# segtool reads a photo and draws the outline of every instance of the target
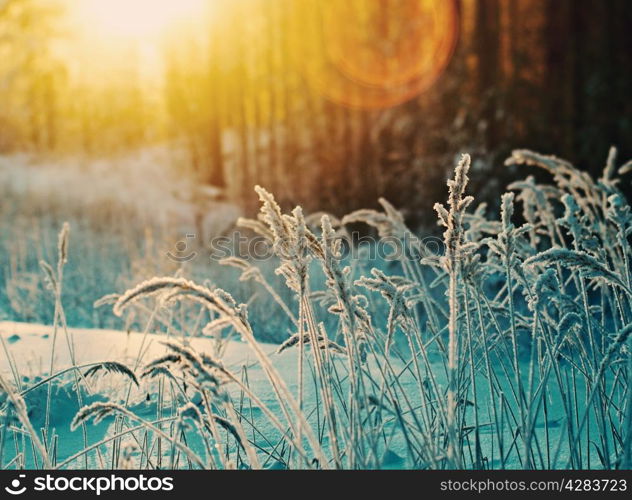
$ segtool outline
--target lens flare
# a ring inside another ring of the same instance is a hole
[[[318,91],[333,101],[350,107],[371,109],[389,107],[407,101],[430,87],[442,73],[451,58],[458,35],[458,12],[453,0],[351,0],[343,2],[336,0],[306,0],[294,3],[292,22],[295,52],[305,78]]]

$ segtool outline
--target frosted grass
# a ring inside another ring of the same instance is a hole
[[[11,378],[2,377],[2,467],[120,468],[338,468],[611,469],[632,467],[631,313],[632,290],[629,239],[632,229],[631,209],[617,186],[629,163],[617,170],[616,150],[610,152],[602,177],[596,181],[564,160],[520,149],[506,162],[539,166],[553,175],[553,184],[538,185],[532,177],[513,183],[500,200],[500,219],[490,218],[468,190],[469,156],[464,154],[448,184],[448,205],[435,205],[439,224],[444,227],[444,251],[439,256],[418,245],[399,210],[382,199],[383,211],[359,210],[339,220],[321,214],[317,224],[298,207],[285,214],[267,190],[256,187],[262,205],[260,218],[239,222],[264,238],[275,256],[277,281],[257,263],[231,256],[220,263],[232,269],[232,279],[252,283],[254,295],[243,304],[216,282],[186,279],[181,273],[146,280],[118,295],[109,295],[100,304],[122,317],[141,314],[145,321],[134,356],[81,363],[65,318],[63,269],[73,252],[67,227],[60,234],[57,263],[41,263],[54,301],[50,362],[38,381],[23,377],[11,353],[11,345],[1,336]],[[401,239],[403,251],[390,266],[343,258],[343,226],[360,221],[376,229],[380,237]],[[249,312],[260,301],[275,305],[281,327],[281,345],[269,346],[257,339],[260,326]],[[54,392],[70,384],[77,409],[58,430],[50,421],[56,409]],[[117,380],[116,389],[100,392],[96,381]],[[68,366],[56,369],[56,350],[65,350]],[[67,427],[83,434],[66,446]],[[225,363],[226,352],[239,350],[238,362]],[[208,340],[203,346],[192,341],[201,335]],[[157,352],[151,339],[164,341]],[[46,405],[36,405],[44,390]]]

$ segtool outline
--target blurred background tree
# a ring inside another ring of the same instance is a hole
[[[257,203],[251,187],[258,183],[275,193],[283,205],[302,204],[309,210],[323,209],[338,215],[359,207],[374,206],[380,195],[405,208],[414,223],[430,224],[432,203],[443,196],[445,177],[459,152],[470,151],[476,160],[473,190],[493,201],[509,177],[501,163],[511,148],[526,147],[563,156],[595,174],[602,167],[593,160],[606,156],[609,145],[616,144],[625,158],[632,156],[632,29],[632,10],[626,0],[376,0],[198,0],[190,16],[169,15],[156,32],[114,33],[113,27],[143,13],[130,7],[135,1],[121,2],[108,31],[102,17],[86,15],[84,6],[100,0],[0,0],[0,154],[27,152],[42,155],[101,157],[157,145],[169,146],[173,167],[197,179],[200,185],[218,187],[222,197],[253,213]],[[148,19],[158,4],[146,3]]]

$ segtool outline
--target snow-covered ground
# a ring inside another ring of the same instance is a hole
[[[70,224],[68,263],[64,273],[64,306],[68,322],[71,326],[110,328],[120,326],[108,308],[95,309],[92,304],[104,295],[121,292],[152,276],[173,275],[190,255],[197,257],[185,264],[191,277],[203,275],[198,281],[209,278],[211,238],[229,232],[242,212],[235,204],[224,200],[221,190],[196,182],[190,175],[182,175],[187,166],[176,161],[178,152],[160,146],[106,158],[94,159],[77,157],[45,158],[22,154],[0,156],[0,320],[49,323],[53,321],[54,302],[40,267],[40,261],[46,261],[54,266],[57,261],[57,238],[64,221]],[[229,270],[232,282],[235,275],[235,270]],[[250,294],[240,300],[248,301]]]
[[[175,152],[156,147],[148,148],[123,156],[98,160],[68,159],[48,162],[23,155],[0,156],[0,184],[2,193],[18,203],[22,201],[47,210],[60,212],[51,214],[59,218],[79,214],[99,219],[104,211],[112,211],[136,218],[136,223],[149,224],[155,228],[163,228],[175,234],[204,231],[206,236],[215,236],[230,227],[241,213],[236,206],[216,199],[222,195],[220,189],[199,184],[187,176],[180,175],[173,165]]]
[[[169,340],[183,340],[180,338],[168,337],[164,334],[119,331],[115,330],[69,328],[68,333],[71,338],[77,364],[83,364],[104,361],[119,361],[131,367],[141,366],[166,352],[166,348],[161,342]],[[51,361],[52,339],[54,331],[53,326],[5,321],[0,323],[0,335],[7,349],[0,357],[0,371],[6,376],[11,374],[8,356],[13,360],[18,372],[23,376],[33,377],[48,373]],[[222,343],[222,358],[227,367],[238,367],[242,365],[252,365],[253,356],[248,344],[235,340],[229,340]],[[63,328],[58,328],[55,351],[54,366],[55,372],[73,365]],[[208,337],[186,338],[186,342],[195,349],[201,352],[215,352],[217,341]],[[267,345],[265,350],[270,353],[275,352],[276,346]],[[281,355],[278,360],[288,359]]]
[[[182,340],[162,334],[118,331],[113,330],[68,328],[68,335],[73,346],[76,365],[107,361],[115,361],[124,363],[139,374],[143,365],[166,353],[166,347],[160,342]],[[51,353],[54,330],[52,326],[4,321],[0,323],[0,336],[2,340],[2,351],[0,355],[0,370],[5,379],[21,384],[21,389],[27,388],[49,373]],[[97,379],[90,379],[91,387],[83,396],[83,405],[108,399],[117,402],[126,400],[136,413],[149,419],[156,415],[156,382],[141,380],[140,388],[135,386],[119,375],[108,374]],[[66,377],[66,383],[54,385],[51,407],[51,424],[59,438],[58,463],[80,450],[84,447],[81,431],[70,431],[70,424],[79,407],[71,377]],[[256,362],[249,346],[237,340],[229,340],[221,344],[221,358],[226,367],[237,374],[245,366],[249,379],[249,386],[272,411],[279,410],[276,398],[264,374]],[[274,364],[291,387],[295,384],[296,360],[292,352],[275,355],[276,345],[262,344],[264,351],[274,358]],[[42,426],[46,392],[46,385],[25,397],[30,417],[36,429]],[[59,328],[57,333],[53,372],[58,372],[73,365],[64,330]],[[210,338],[187,338],[185,342],[199,352],[215,353],[218,346],[217,341]],[[108,418],[104,424],[90,425],[88,430],[90,442],[96,442],[113,431],[113,420]],[[254,407],[255,414],[261,417],[261,412]],[[90,466],[96,467],[100,465],[91,461]],[[19,381],[15,381],[15,373],[19,374]]]
[[[67,332],[74,349],[76,365],[107,361],[116,361],[124,363],[139,374],[143,365],[167,352],[164,341],[183,341],[199,352],[215,353],[218,346],[216,340],[209,338],[174,338],[163,334],[119,331],[114,330],[69,328]],[[14,373],[18,373],[21,389],[26,389],[49,373],[50,361],[54,330],[52,326],[5,321],[0,323],[1,350],[0,355],[0,371],[5,378],[16,383]],[[108,374],[98,379],[90,379],[91,389],[83,395],[83,405],[106,400],[120,402],[127,400],[128,406],[139,416],[152,420],[156,413],[156,382],[141,379],[140,387],[135,386],[119,375]],[[65,384],[53,384],[53,397],[51,405],[51,425],[58,438],[57,463],[62,462],[85,447],[81,430],[71,431],[70,424],[79,408],[72,377],[67,376]],[[234,373],[247,369],[249,387],[268,408],[280,418],[282,414],[272,387],[248,345],[238,340],[228,340],[221,345],[221,358],[225,366]],[[291,349],[277,355],[277,345],[260,344],[292,392],[297,392],[297,350]],[[26,401],[32,423],[37,428],[43,427],[43,417],[46,398],[46,385],[29,394]],[[73,365],[64,330],[60,327],[57,333],[53,373],[58,372]],[[89,442],[94,443],[115,432],[113,418],[88,428]],[[248,410],[257,425],[266,431],[271,442],[281,437],[276,429],[271,428],[261,409],[251,405]],[[403,442],[394,441],[385,458],[385,467],[402,468]],[[306,398],[314,398],[311,383],[307,383],[305,389]],[[88,463],[90,468],[103,468],[93,456]],[[5,448],[5,456],[12,453],[13,443],[9,442]],[[67,467],[83,466],[83,461],[77,460]],[[235,398],[239,398],[239,389],[235,387],[231,392]],[[279,464],[272,460],[265,465],[273,468]],[[402,377],[403,386],[411,382]]]
[[[216,340],[209,338],[193,338],[179,339],[162,334],[93,329],[69,328],[67,333],[73,346],[77,365],[105,361],[116,361],[124,363],[139,374],[146,363],[166,353],[165,340],[184,341],[199,352],[215,353],[219,347]],[[53,326],[0,321],[0,336],[2,340],[2,351],[0,355],[0,370],[6,379],[15,381],[15,372],[19,373],[23,390],[49,373],[53,333]],[[157,406],[156,381],[141,379],[140,387],[135,386],[122,376],[115,374],[107,374],[96,379],[90,379],[90,389],[82,393],[83,405],[98,401],[125,402],[137,414],[149,420],[155,419]],[[51,418],[51,425],[58,437],[57,464],[61,462],[84,448],[83,437],[80,430],[70,431],[70,422],[79,409],[75,388],[70,376],[64,384],[54,384]],[[246,367],[249,387],[272,412],[281,417],[282,413],[272,387],[249,346],[238,340],[228,340],[220,347],[223,364],[235,374]],[[295,395],[297,390],[297,351],[293,348],[276,355],[277,345],[261,344],[278,372]],[[405,444],[401,436],[395,436],[385,453],[383,467],[407,468]],[[35,428],[42,428],[46,391],[45,385],[25,399]],[[60,327],[57,334],[53,372],[57,372],[72,365],[65,333]],[[561,405],[552,394],[548,425],[548,439],[557,444],[562,413]],[[249,411],[258,429],[264,430],[271,444],[280,438],[278,431],[271,427],[260,407],[252,406]],[[110,418],[97,425],[90,425],[88,429],[89,442],[94,443],[114,433],[114,420]],[[412,401],[419,401],[419,389],[415,381],[402,370],[401,381],[402,387]],[[481,428],[482,448],[491,447],[496,432],[486,419]],[[308,401],[315,399],[312,384],[308,382],[305,387],[305,396]],[[544,421],[536,426],[535,432],[544,440]],[[93,455],[88,465],[95,468],[104,467]],[[481,399],[481,415],[485,415],[489,403]],[[235,401],[239,398],[239,389],[235,387],[230,390]],[[66,467],[84,466],[82,461],[74,461]],[[274,460],[266,460],[266,467],[278,465]],[[437,365],[437,379],[442,383],[441,369]],[[506,436],[508,444],[513,439],[509,427]],[[11,446],[5,446],[5,456],[12,453]],[[194,449],[196,443],[189,443]]]

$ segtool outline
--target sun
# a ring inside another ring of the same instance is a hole
[[[174,24],[201,15],[208,4],[208,0],[82,0],[76,4],[82,22],[86,28],[101,32],[102,35],[109,37],[134,38],[140,39],[153,37],[161,34]]]

